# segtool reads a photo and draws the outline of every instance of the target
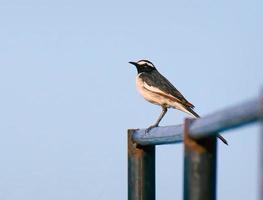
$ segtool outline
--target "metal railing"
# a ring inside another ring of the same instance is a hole
[[[145,129],[134,129],[128,130],[128,200],[155,200],[155,145],[170,144],[184,142],[184,192],[183,196],[184,200],[216,200],[216,177],[217,143],[216,135],[220,132],[225,131],[252,123],[263,121],[263,94],[260,97],[206,116],[198,119],[186,119],[183,125],[160,127],[152,129],[150,134],[145,134]],[[263,135],[261,136],[261,164],[263,167]],[[261,186],[261,200],[263,200],[263,184]],[[261,176],[261,183],[263,183],[263,170]]]

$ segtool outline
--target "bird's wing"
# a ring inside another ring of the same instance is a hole
[[[144,83],[144,87],[149,90],[156,93],[162,94],[168,97],[170,96],[180,103],[186,107],[190,108],[194,108],[194,105],[187,101],[185,97],[172,85],[169,81],[156,70],[155,70],[150,73],[152,74],[144,73],[143,73],[139,76],[143,79]]]

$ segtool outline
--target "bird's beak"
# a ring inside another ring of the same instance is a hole
[[[135,66],[138,64],[135,62],[128,62],[131,64]]]

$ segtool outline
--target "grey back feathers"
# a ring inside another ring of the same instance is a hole
[[[178,99],[178,103],[180,103],[185,107],[192,108],[190,109],[194,108],[194,104],[193,106],[190,102],[189,103],[186,99],[169,81],[162,75],[156,70],[152,70],[151,72],[145,73],[141,73],[140,77],[142,78],[144,82],[145,82],[150,86],[154,86],[152,87],[158,88],[162,91],[173,96],[177,99]]]

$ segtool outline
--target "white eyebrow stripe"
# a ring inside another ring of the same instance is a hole
[[[139,61],[138,64],[141,65],[147,64],[148,66],[153,67],[154,67],[153,64],[150,63],[145,61]]]
[[[139,65],[143,65],[147,63],[148,62],[143,61],[139,61],[138,63]]]

